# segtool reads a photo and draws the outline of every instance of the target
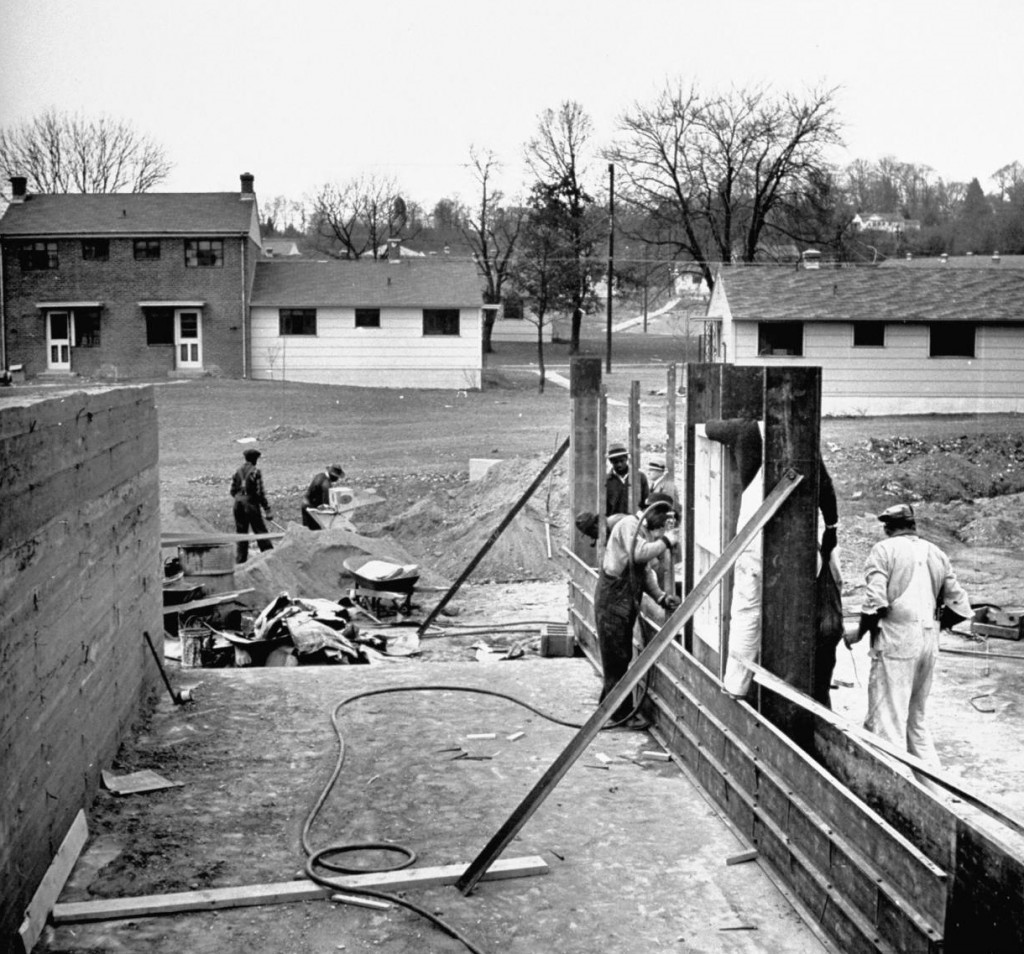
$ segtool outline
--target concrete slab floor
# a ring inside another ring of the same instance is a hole
[[[101,791],[89,812],[90,842],[60,900],[67,901],[274,882],[298,877],[304,861],[299,832],[333,768],[337,746],[330,713],[342,700],[364,691],[420,685],[476,687],[506,693],[564,720],[582,723],[596,705],[599,682],[587,660],[527,658],[498,664],[397,662],[378,666],[171,672],[177,685],[195,684],[193,704],[174,706],[164,692],[150,723],[125,746],[114,768],[119,773],[149,768],[183,784],[180,788],[120,797]],[[468,899],[451,886],[408,892],[410,899],[440,914],[484,951],[514,954],[673,951],[815,953],[828,950],[756,863],[726,865],[726,858],[747,848],[675,765],[639,758],[657,745],[648,733],[621,729],[602,733],[505,850],[504,857],[540,854],[551,868],[548,875],[481,884]],[[311,832],[312,844],[390,839],[415,849],[419,867],[471,862],[572,737],[574,731],[497,697],[434,689],[372,696],[340,707],[347,757],[339,780]],[[407,910],[372,911],[327,900],[47,928],[35,952],[269,952],[459,952],[466,948]],[[487,758],[453,760],[456,745]],[[480,733],[496,733],[494,740],[468,740]]]

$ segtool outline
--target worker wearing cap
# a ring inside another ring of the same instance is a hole
[[[334,463],[321,472],[314,476],[303,498],[302,513],[302,524],[307,528],[313,530],[323,529],[307,511],[307,507],[314,509],[330,504],[330,488],[346,475],[340,464]]]
[[[918,537],[913,506],[903,503],[892,506],[879,515],[886,537],[872,547],[865,565],[866,590],[856,636],[845,636],[848,645],[871,633],[871,666],[868,688],[868,709],[864,727],[930,765],[938,765],[937,753],[925,721],[927,702],[939,649],[939,610],[944,606],[965,620],[973,616],[968,596],[959,583],[946,554],[935,545]]]
[[[631,513],[629,497],[629,484],[631,472],[628,453],[623,443],[611,443],[608,448],[609,469],[606,478],[606,516]],[[646,475],[641,471],[639,475],[639,492],[638,505],[641,510],[646,507],[650,491]]]
[[[650,499],[651,510],[645,517],[643,511],[622,517],[611,530],[602,560],[594,602],[596,624],[603,674],[603,685],[600,698],[604,699],[625,674],[632,657],[632,637],[643,594],[647,592],[660,606],[670,611],[676,608],[679,602],[675,595],[662,591],[653,568],[659,558],[679,543],[672,498],[658,494]],[[611,716],[612,721],[619,722],[631,715],[632,703],[627,697]]]
[[[261,512],[266,511],[266,519],[273,519],[271,509],[266,497],[261,472],[257,464],[262,452],[255,449],[248,449],[243,452],[245,463],[234,473],[231,484],[230,493],[234,501],[233,509],[236,531],[240,534],[266,534],[268,531]],[[236,563],[244,563],[248,557],[249,542],[245,540],[236,543]],[[270,540],[262,539],[257,542],[260,550],[265,551],[273,548]]]
[[[675,499],[676,493],[674,484],[669,478],[666,467],[665,459],[661,457],[654,457],[649,461],[648,466],[650,493],[663,493]]]

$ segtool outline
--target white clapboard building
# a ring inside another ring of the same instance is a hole
[[[822,367],[822,413],[839,416],[900,414],[1024,412],[1024,269],[1009,269],[993,263],[978,268],[821,267],[733,266],[720,269],[708,308],[705,329],[706,353],[713,360],[740,365],[813,365]]]
[[[250,311],[250,347],[252,378],[371,387],[462,389],[482,387],[482,285],[475,266],[471,261],[405,257],[382,261],[261,261],[257,264]]]

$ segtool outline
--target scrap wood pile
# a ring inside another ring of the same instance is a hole
[[[237,617],[244,624],[236,631],[215,628],[205,621],[199,622],[203,632],[200,651],[201,665],[209,667],[287,666],[337,664],[367,664],[378,660],[387,653],[387,639],[381,635],[362,632],[352,620],[353,605],[346,597],[340,602],[316,598],[293,598],[282,592],[257,615],[250,626],[244,625],[247,615],[243,613]],[[184,634],[195,630],[189,627]]]

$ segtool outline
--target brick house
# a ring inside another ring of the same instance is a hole
[[[24,177],[12,177],[12,202],[0,220],[0,367],[22,366],[27,377],[81,375],[137,378],[219,372],[229,376],[247,376],[247,325],[249,300],[260,250],[259,221],[252,174],[244,173],[239,193],[28,194]]]

